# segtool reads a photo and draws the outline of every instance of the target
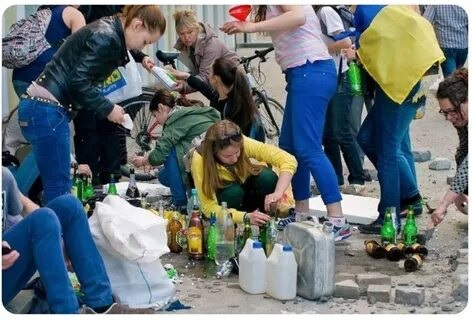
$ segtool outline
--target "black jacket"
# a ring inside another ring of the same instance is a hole
[[[126,49],[123,27],[118,17],[105,17],[85,26],[69,36],[36,80],[39,85],[44,87],[63,105],[70,108],[74,111],[84,108],[92,110],[99,118],[105,118],[113,109],[114,104],[102,95],[97,85],[105,80],[117,67],[125,65],[129,60]]]

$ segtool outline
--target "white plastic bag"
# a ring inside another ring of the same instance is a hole
[[[117,104],[128,99],[136,97],[142,94],[142,79],[138,69],[138,66],[128,50],[128,56],[130,60],[124,67],[119,67],[113,71],[113,73],[106,79],[101,88],[103,95],[111,101]]]
[[[101,202],[97,202],[93,215],[89,220],[90,229],[95,242],[104,262],[114,295],[120,303],[125,304],[133,308],[146,308],[150,307],[158,309],[169,303],[175,293],[175,288],[162,266],[160,259],[162,255],[168,252],[166,228],[167,224],[166,220],[151,213],[144,209],[132,206],[126,200],[114,195],[109,195]]]

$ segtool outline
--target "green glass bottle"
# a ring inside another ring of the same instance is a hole
[[[73,177],[71,193],[75,196],[81,201],[83,201],[83,182],[78,173],[78,164],[74,162],[73,167]]]
[[[354,95],[358,96],[362,95],[362,83],[361,70],[359,66],[355,61],[351,61],[349,64],[349,68],[347,72],[348,79],[350,84],[351,92]]]
[[[216,221],[216,215],[213,211],[210,215],[210,224],[207,239],[207,258],[212,261],[214,261],[215,257],[216,239],[217,236],[216,231],[215,225]]]
[[[388,244],[395,244],[396,242],[396,234],[395,229],[393,225],[391,214],[391,209],[387,207],[386,211],[383,224],[380,230],[380,236],[382,245],[384,246]]]
[[[414,212],[411,206],[409,206],[408,209],[406,221],[403,230],[403,239],[404,243],[408,246],[410,246],[416,243],[417,229],[416,222],[415,224]]]
[[[86,201],[92,197],[94,196],[94,191],[91,182],[91,178],[87,177],[85,179],[85,185],[83,189],[83,200]]]
[[[265,246],[266,256],[269,257],[274,247],[277,242],[277,229],[275,223],[275,218],[272,218],[269,222],[267,227],[266,229],[266,233]]]
[[[246,214],[243,221],[244,221],[243,241],[242,248],[243,248],[247,241],[247,239],[253,238],[252,237],[252,230],[250,222],[249,214]]]
[[[118,195],[118,194],[115,182],[114,174],[111,174],[110,177],[110,179],[107,194],[112,195]]]

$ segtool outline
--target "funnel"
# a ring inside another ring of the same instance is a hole
[[[229,9],[229,15],[240,21],[245,21],[251,10],[251,5],[237,5],[239,6],[235,6]]]

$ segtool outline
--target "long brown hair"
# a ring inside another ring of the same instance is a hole
[[[253,10],[255,14],[254,22],[258,22],[266,20],[267,5],[256,5],[258,6],[253,6]]]
[[[246,177],[250,175],[258,175],[264,166],[253,164],[245,153],[244,148],[244,138],[238,125],[231,121],[227,120],[221,120],[210,127],[207,131],[203,142],[199,149],[199,153],[202,155],[204,167],[204,173],[202,182],[203,186],[203,192],[206,197],[211,198],[216,191],[226,186],[230,182],[222,180],[218,173],[217,163],[219,163],[216,154],[217,152],[226,148],[231,145],[240,148],[240,155],[237,161],[233,166],[234,170],[234,177],[237,183],[243,183],[240,177]]]
[[[437,99],[449,99],[452,105],[454,105],[456,111],[460,111],[460,105],[463,103],[468,101],[468,69],[463,67],[456,70],[450,75],[443,80],[439,85],[436,95]]]
[[[222,57],[215,60],[212,66],[213,75],[219,76],[224,85],[228,88],[232,86],[231,92],[233,104],[232,113],[228,115],[228,118],[234,120],[238,119],[240,121],[239,125],[244,128],[248,127],[255,119],[257,111],[254,101],[252,98],[246,78],[242,71],[238,67],[237,61],[227,58]]]
[[[181,96],[177,97],[173,92],[167,89],[158,89],[154,95],[150,103],[149,108],[150,112],[158,110],[158,104],[160,103],[169,107],[172,109],[177,105],[186,107],[191,106],[198,106],[203,107],[203,103],[201,101],[197,100],[186,99],[186,98]]]
[[[140,19],[149,32],[159,31],[161,35],[165,33],[166,27],[166,21],[165,17],[160,9],[158,5],[125,5],[122,10],[122,13],[117,14],[121,17],[125,19],[125,28],[128,27],[133,19],[136,18]]]

